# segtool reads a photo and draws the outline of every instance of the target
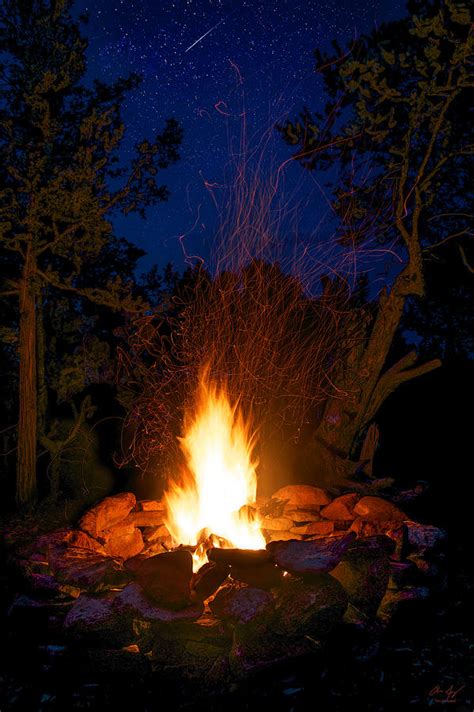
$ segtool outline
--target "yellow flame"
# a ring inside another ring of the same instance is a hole
[[[260,529],[260,520],[245,505],[255,502],[257,486],[256,463],[253,458],[254,440],[251,434],[249,423],[245,421],[236,404],[233,408],[224,390],[218,390],[210,381],[205,370],[199,384],[195,406],[186,419],[184,436],[179,441],[186,460],[180,484],[172,483],[165,495],[167,507],[167,525],[175,544],[200,545],[193,556],[197,567],[206,561],[205,549],[210,545],[212,535],[212,546],[258,549],[265,547],[265,541]]]

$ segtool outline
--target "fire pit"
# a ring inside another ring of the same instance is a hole
[[[286,485],[267,497],[257,497],[257,464],[254,455],[255,434],[236,405],[231,405],[225,391],[210,383],[204,370],[192,410],[186,415],[181,447],[185,460],[160,500],[138,500],[127,491],[102,500],[80,518],[77,527],[43,535],[14,555],[29,596],[17,596],[9,615],[12,622],[25,620],[25,612],[42,615],[43,624],[53,628],[62,641],[89,655],[97,668],[149,670],[173,678],[210,681],[215,687],[280,663],[314,654],[341,628],[378,634],[403,607],[422,602],[444,587],[443,552],[445,537],[443,530],[414,522],[390,500],[342,488],[330,491],[312,485]]]
[[[381,632],[404,607],[422,604],[444,586],[443,561],[444,531],[412,521],[395,505],[383,498],[348,491],[335,496],[322,489],[306,485],[290,485],[247,506],[246,518],[260,522],[264,546],[252,549],[211,546],[199,552],[200,560],[207,554],[207,563],[196,563],[196,546],[175,545],[166,524],[169,515],[164,501],[139,501],[129,492],[105,498],[82,516],[77,528],[57,531],[41,536],[15,555],[28,595],[18,595],[9,614],[12,622],[24,621],[25,611],[37,616],[71,646],[87,652],[96,665],[115,670],[137,668],[181,678],[211,681],[216,686],[283,662],[314,654],[340,629]]]

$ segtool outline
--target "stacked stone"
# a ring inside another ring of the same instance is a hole
[[[129,492],[105,499],[81,517],[78,529],[57,531],[37,539],[18,561],[30,594],[19,596],[11,609],[11,620],[34,628],[32,616],[45,616],[50,627],[52,617],[68,640],[93,654],[94,665],[120,665],[131,659],[173,674],[221,679],[240,675],[317,649],[334,627],[388,623],[402,604],[424,600],[442,582],[444,531],[412,521],[394,505],[381,498],[349,493],[333,498],[321,488],[294,485],[280,489],[268,500],[256,503],[268,541],[266,550],[210,549],[209,562],[193,575],[191,553],[185,548],[164,552],[168,532],[163,528],[164,507],[158,501],[137,502]]]

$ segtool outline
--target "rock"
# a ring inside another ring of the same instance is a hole
[[[156,555],[137,562],[135,573],[136,579],[143,589],[147,597],[154,602],[160,604],[166,608],[170,608],[174,610],[179,610],[189,605],[191,601],[191,582],[193,573],[192,568],[193,561],[191,553],[183,548],[174,551]]]
[[[72,532],[68,542],[71,546],[89,549],[106,556],[106,553],[103,545],[95,539],[86,533],[80,530],[76,530]]]
[[[318,487],[307,485],[289,485],[279,489],[272,495],[272,499],[285,501],[287,505],[291,505],[303,509],[310,509],[315,506],[323,506],[327,505],[331,502],[331,498],[326,491]]]
[[[340,521],[348,521],[353,520],[356,516],[353,511],[359,497],[358,493],[350,493],[340,496],[335,499],[328,505],[321,509],[320,513],[323,518]]]
[[[134,684],[145,679],[149,669],[149,662],[136,645],[130,645],[119,649],[101,648],[90,648],[85,653],[89,669],[94,676],[100,675],[115,676],[113,675],[127,676],[130,681]],[[123,676],[121,681],[123,684]]]
[[[234,580],[242,582],[252,587],[264,589],[271,589],[282,584],[284,577],[284,572],[272,562],[266,562],[257,567],[246,567],[234,566],[230,569],[231,575]]]
[[[274,542],[267,544],[267,548],[273,558],[274,562],[284,570],[297,575],[318,573],[330,571],[337,565],[348,548],[355,538],[355,534],[351,533],[340,537],[330,537],[309,541]]]
[[[357,518],[351,524],[349,531],[355,532],[358,538],[365,538],[377,535],[386,535],[395,541],[397,545],[395,556],[402,559],[406,548],[406,527],[404,522],[396,521],[389,521],[381,519],[367,519]]]
[[[221,588],[209,605],[213,614],[223,620],[229,620],[234,623],[246,624],[267,618],[273,610],[274,598],[269,592],[262,589],[247,587],[237,588],[234,586],[227,586]]]
[[[414,563],[410,561],[401,562],[397,561],[390,561],[389,576],[389,580],[387,586],[388,589],[397,590],[403,587],[409,583],[414,583],[413,578],[417,576],[417,569]]]
[[[115,596],[113,603],[113,608],[116,613],[121,616],[140,619],[148,622],[171,623],[175,623],[183,621],[191,621],[195,620],[201,616],[204,609],[201,603],[195,604],[177,611],[162,608],[151,603],[138,583],[131,583]]]
[[[166,506],[164,502],[155,500],[141,500],[137,502],[137,508],[141,511],[147,512],[148,511],[166,511]]]
[[[81,593],[81,589],[79,588],[62,583],[52,576],[48,574],[31,573],[26,580],[29,589],[39,597],[46,598],[77,598]]]
[[[385,594],[389,578],[390,567],[388,558],[394,547],[393,543],[387,537],[376,536],[369,539],[357,541],[345,553],[343,559],[330,574],[341,583],[348,594],[350,603],[367,616],[374,616]]]
[[[117,557],[124,559],[129,559],[139,554],[144,549],[144,544],[141,532],[138,528],[133,525],[125,525],[121,523],[102,532],[102,536],[104,540],[104,548],[105,552],[108,556]]]
[[[155,542],[147,543],[145,544],[145,548],[143,549],[142,554],[144,557],[148,557],[163,553],[169,552],[173,547],[173,543],[171,537],[164,540],[159,540]]]
[[[210,643],[224,647],[229,645],[232,638],[232,633],[228,626],[221,620],[210,613],[206,613],[194,621],[178,621],[172,625],[160,626],[158,635],[165,640],[177,639],[179,640]]]
[[[327,634],[342,619],[348,603],[348,597],[341,584],[328,574],[319,574],[313,577],[311,583],[299,580],[290,580],[277,592],[275,614],[270,624],[271,628],[279,634],[291,637],[308,635],[318,638]]]
[[[234,631],[232,645],[229,656],[230,669],[235,677],[247,680],[250,674],[257,673],[288,661],[294,661],[313,652],[315,648],[315,642],[305,637],[290,638],[285,635],[279,635],[263,624],[246,626],[236,625]]]
[[[283,541],[300,541],[304,538],[302,535],[289,531],[272,531],[266,533],[266,539],[267,543],[274,542]]]
[[[409,520],[406,521],[408,546],[411,551],[424,555],[432,552],[436,550],[440,550],[447,540],[447,535],[444,530],[432,525],[426,525]]]
[[[123,525],[131,525],[141,527],[158,527],[164,524],[164,518],[165,514],[163,510],[153,510],[151,511],[132,511],[123,521]],[[169,532],[167,532],[168,536]]]
[[[279,518],[265,517],[261,522],[261,528],[270,531],[274,530],[281,531],[288,531],[292,526],[292,520],[287,518]]]
[[[332,533],[334,529],[334,523],[330,521],[318,521],[293,527],[290,531],[293,533],[297,533],[305,536],[308,535],[317,535],[321,536],[328,535]]]
[[[207,551],[208,559],[224,566],[231,566],[235,565],[246,566],[257,566],[264,562],[272,560],[267,550],[226,549],[218,548],[212,548]]]
[[[395,615],[406,613],[410,608],[413,609],[418,605],[427,601],[430,596],[430,590],[426,587],[419,586],[417,587],[407,587],[398,591],[388,590],[387,591],[382,601],[377,614],[379,619],[387,625]]]
[[[163,524],[159,526],[145,527],[142,533],[143,538],[146,543],[151,543],[156,542],[159,540],[165,540],[170,538],[170,534],[166,526]]]
[[[192,587],[197,601],[204,601],[216,592],[228,577],[229,573],[229,567],[220,565],[213,562],[208,562],[201,567],[193,577]]]
[[[383,520],[393,522],[401,522],[407,519],[406,515],[394,505],[386,500],[376,496],[364,496],[358,501],[354,507],[354,514],[364,519],[373,520]]]
[[[91,591],[98,591],[127,583],[130,577],[120,562],[87,549],[76,547],[58,547],[50,550],[48,556],[50,568],[57,579],[72,586]]]
[[[126,518],[136,504],[136,497],[131,493],[123,493],[108,497],[102,500],[87,512],[83,516],[80,520],[79,525],[82,530],[95,538],[99,537],[101,532],[114,526]]]
[[[74,534],[74,530],[65,528],[67,529],[56,530],[42,534],[35,538],[30,547],[28,547],[30,551],[47,553],[50,547],[55,547],[69,542]]]
[[[297,509],[288,509],[284,508],[284,516],[289,518],[294,523],[308,523],[322,520],[318,509],[309,510]]]
[[[92,597],[86,594],[81,594],[68,613],[64,621],[64,630],[72,639],[93,643],[100,643],[110,645],[126,645],[133,642],[133,634],[130,621],[126,618],[118,615],[113,609],[113,596],[101,597]]]

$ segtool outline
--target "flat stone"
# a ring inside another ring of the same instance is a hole
[[[237,588],[233,586],[227,586],[221,588],[209,605],[211,610],[214,615],[224,620],[229,620],[235,623],[246,624],[265,618],[272,612],[274,601],[273,597],[269,592],[262,589],[247,587]]]
[[[289,530],[293,533],[304,535],[322,535],[320,536],[328,535],[332,533],[334,529],[334,523],[330,521],[318,521],[293,527]]]
[[[113,603],[113,608],[116,613],[122,616],[127,616],[150,622],[171,623],[175,623],[183,621],[193,621],[199,618],[202,614],[204,609],[201,603],[186,607],[178,611],[166,609],[153,604],[145,595],[140,585],[136,583],[131,583],[115,596]]]
[[[246,566],[258,566],[263,562],[272,560],[267,550],[226,549],[218,548],[210,548],[207,552],[208,559],[225,566],[231,566],[235,565]]]
[[[134,511],[127,515],[123,522],[126,525],[131,525],[141,527],[158,527],[164,524],[164,520],[165,514],[163,510],[153,510],[149,511]]]
[[[86,594],[81,594],[68,613],[64,621],[64,630],[71,637],[76,640],[113,645],[125,645],[133,642],[133,635],[130,621],[118,615],[113,609],[113,596],[101,597],[92,597]]]
[[[143,538],[146,543],[150,543],[154,542],[158,540],[164,540],[170,538],[170,534],[165,524],[157,526],[145,527],[142,532]]]
[[[394,540],[386,535],[382,534],[380,535],[374,535],[354,541],[349,547],[347,551],[344,555],[344,560],[352,560],[371,559],[381,557],[391,557],[395,550],[396,544]]]
[[[310,541],[273,542],[266,545],[276,564],[284,570],[297,575],[327,572],[334,568],[340,561],[348,548],[355,538],[355,534],[351,533],[340,537],[333,536]]]
[[[277,499],[286,502],[286,504],[296,506],[305,509],[309,509],[314,506],[323,506],[327,505],[331,502],[331,498],[326,491],[320,488],[309,485],[288,485],[276,491],[272,496],[273,499]]]
[[[130,578],[120,561],[114,559],[83,548],[66,546],[50,549],[48,556],[49,564],[53,575],[59,580],[72,586],[91,591],[97,591],[126,583]]]
[[[89,549],[103,555],[107,555],[103,545],[98,541],[94,538],[88,534],[80,530],[76,530],[72,532],[67,542],[72,546]]]
[[[261,528],[267,530],[288,531],[292,526],[292,520],[287,518],[282,517],[278,518],[266,517],[261,521]]]
[[[114,526],[126,518],[136,504],[136,500],[135,495],[127,492],[108,497],[102,500],[83,515],[79,522],[80,529],[81,529],[95,538],[100,537],[101,532]]]
[[[188,606],[191,601],[191,582],[193,573],[192,568],[193,561],[191,553],[183,548],[174,551],[161,554],[140,560],[136,560],[135,575],[136,579],[149,599],[167,608],[179,610]]]
[[[266,535],[266,539],[267,543],[275,542],[282,541],[280,542],[289,541],[300,541],[303,539],[303,535],[299,534],[289,531],[269,531]]]
[[[282,569],[277,566],[272,562],[265,562],[257,567],[246,567],[234,566],[230,568],[231,578],[253,587],[267,590],[278,586],[282,584],[284,579],[284,573]]]
[[[295,509],[284,509],[284,515],[290,519],[294,523],[309,523],[318,521],[322,520],[318,509],[311,510]]]
[[[166,506],[164,502],[155,500],[139,500],[137,503],[137,508],[141,511],[166,511]]]
[[[329,504],[321,509],[320,513],[323,518],[340,521],[348,521],[353,520],[356,516],[353,511],[359,497],[358,493],[349,493],[338,497]]]
[[[201,567],[194,575],[192,585],[195,594],[196,600],[201,601],[205,600],[215,593],[228,577],[230,568],[213,562],[208,562]]]
[[[365,496],[358,501],[354,507],[354,514],[368,520],[374,519],[378,520],[395,521],[401,522],[407,519],[406,515],[394,505],[388,501],[376,496]]]
[[[104,548],[105,552],[108,556],[117,557],[124,559],[128,559],[137,555],[143,550],[144,546],[143,538],[140,530],[133,525],[125,525],[123,522],[109,529],[102,532],[101,535],[104,540]]]
[[[347,594],[341,584],[329,574],[322,573],[314,576],[310,583],[299,580],[289,580],[277,593],[275,615],[270,624],[273,630],[278,633],[289,637],[310,635],[318,638],[327,634],[343,618],[348,602]]]

